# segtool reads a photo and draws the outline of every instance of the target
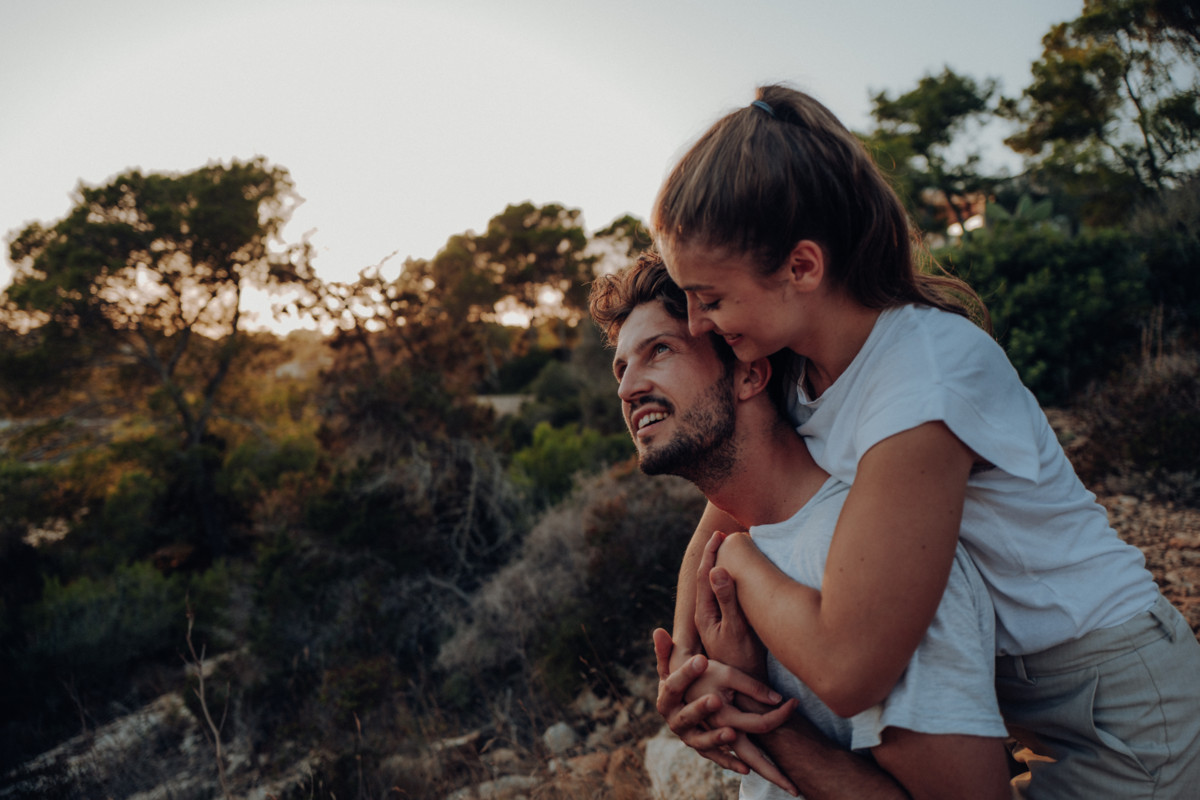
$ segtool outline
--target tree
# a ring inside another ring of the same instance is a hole
[[[178,433],[184,463],[189,466],[198,510],[209,545],[219,552],[224,540],[214,509],[204,447],[222,385],[233,363],[247,350],[240,328],[242,294],[249,287],[270,289],[315,284],[306,244],[284,246],[279,233],[299,200],[286,170],[260,159],[210,165],[186,174],[146,174],[132,170],[99,187],[79,186],[68,216],[48,228],[33,222],[10,241],[14,280],[0,299],[0,384],[4,406],[17,415],[51,407],[69,413],[144,403],[149,412]]]
[[[894,99],[884,91],[872,98],[872,113],[878,127],[864,140],[905,201],[918,224],[926,230],[944,227],[944,214],[961,226],[974,214],[973,207],[995,181],[979,172],[980,155],[973,152],[955,160],[951,145],[970,123],[984,120],[992,113],[989,102],[996,89],[993,81],[978,83],[969,77],[960,76],[947,67],[937,76],[927,75],[920,80],[916,88]]]
[[[1018,152],[1027,154],[1047,179],[1063,183],[1090,197],[1083,214],[1088,222],[1116,222],[1138,200],[1178,184],[1195,170],[1200,141],[1200,51],[1196,23],[1199,5],[1183,0],[1086,0],[1080,18],[1054,26],[1043,39],[1044,55],[1032,65],[1033,81],[1020,98],[1003,101],[1002,113],[1020,122],[1023,128],[1006,142]]]

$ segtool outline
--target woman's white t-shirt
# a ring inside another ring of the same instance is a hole
[[[1091,631],[1120,624],[1151,606],[1159,594],[1139,550],[1121,541],[1108,525],[1106,512],[1080,482],[1033,395],[1023,385],[999,344],[967,319],[933,308],[908,305],[882,311],[864,346],[845,372],[816,400],[809,400],[800,386],[790,412],[818,465],[843,482],[853,484],[859,459],[878,441],[930,421],[941,421],[977,455],[995,467],[976,471],[969,479],[960,535],[991,593],[997,619],[997,654],[1027,655],[1082,636]]]

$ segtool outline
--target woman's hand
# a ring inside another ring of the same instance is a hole
[[[748,547],[756,554],[757,548],[747,534],[728,535],[716,531],[705,547],[697,573],[695,623],[706,652],[715,660],[731,666],[763,682],[767,681],[766,666],[766,651],[758,637],[747,621],[737,600],[736,583],[727,569],[716,564],[723,546],[733,549],[744,549]]]
[[[672,731],[697,752],[725,768],[745,775],[752,769],[794,796],[799,794],[794,785],[747,737],[746,733],[768,733],[789,719],[796,705],[794,698],[775,709],[762,714],[742,712],[732,705],[734,694],[741,693],[762,703],[774,705],[783,698],[763,684],[736,669],[701,656],[693,657],[674,672],[669,671],[672,642],[666,631],[659,629],[653,632],[660,680],[657,708]]]

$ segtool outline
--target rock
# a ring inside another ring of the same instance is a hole
[[[597,713],[606,709],[611,704],[611,698],[607,698],[601,699],[596,696],[590,687],[582,692],[575,700],[572,705],[582,716],[590,718],[595,717]]]
[[[617,671],[624,686],[633,697],[645,700],[652,705],[656,703],[658,694],[658,676],[653,673],[638,674],[626,668],[618,666]]]
[[[636,751],[629,747],[622,747],[611,754],[608,760],[608,765],[605,778],[605,784],[611,788],[621,785],[629,785],[636,786],[645,784],[645,774],[643,767],[642,760]],[[641,792],[624,792],[616,796],[635,796]]]
[[[431,744],[429,749],[434,752],[448,752],[469,750],[474,751],[476,741],[481,737],[481,731],[477,730],[461,736],[439,740]]]
[[[540,782],[535,776],[511,775],[458,790],[447,796],[446,800],[514,800],[518,796],[538,786]]]
[[[516,752],[509,748],[497,748],[497,749],[485,752],[481,756],[481,761],[490,767],[494,773],[513,773],[519,771],[520,759]]]
[[[569,725],[561,721],[549,727],[543,734],[543,741],[548,750],[555,755],[561,755],[579,743],[579,736]]]
[[[608,738],[611,731],[610,727],[606,725],[600,724],[589,734],[586,740],[585,745],[587,749],[591,750],[603,747],[608,744]]]
[[[737,800],[740,784],[740,776],[736,773],[725,770],[701,756],[682,742],[665,725],[657,735],[645,742],[645,767],[650,779],[653,796],[665,800]]]
[[[605,752],[593,752],[567,760],[568,765],[574,774],[581,777],[590,774],[606,774],[609,758],[609,754]]]

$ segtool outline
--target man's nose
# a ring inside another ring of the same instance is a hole
[[[689,334],[694,338],[712,330],[716,327],[709,318],[707,314],[699,308],[699,301],[694,297],[688,296],[688,324]]]
[[[626,368],[621,378],[618,393],[621,400],[627,403],[631,403],[643,394],[650,390],[650,383],[644,370],[632,365]]]

